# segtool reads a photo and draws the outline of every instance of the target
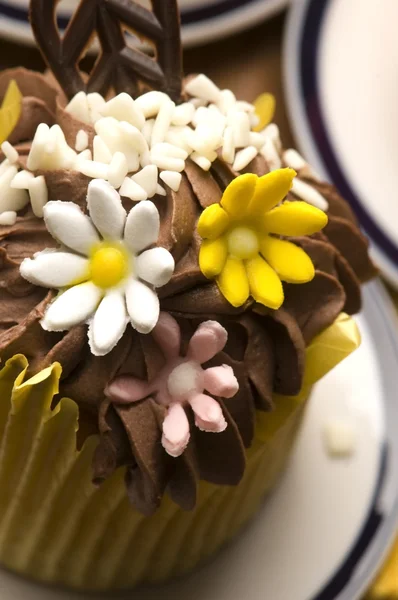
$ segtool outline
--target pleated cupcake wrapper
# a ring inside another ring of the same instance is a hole
[[[43,581],[84,589],[101,590],[131,587],[140,582],[158,582],[190,570],[199,562],[207,558],[236,533],[257,509],[264,495],[275,483],[285,464],[303,413],[311,385],[359,346],[360,338],[354,322],[345,315],[340,315],[336,322],[314,340],[307,350],[307,365],[303,390],[298,397],[275,397],[276,409],[271,413],[258,413],[255,440],[247,455],[247,468],[243,479],[238,486],[231,488],[200,482],[197,506],[192,512],[184,512],[167,497],[153,517],[144,517],[130,505],[125,492],[122,468],[97,489],[92,483],[91,461],[98,440],[95,436],[87,439],[81,451],[76,451],[76,434],[78,427],[78,406],[73,400],[64,399],[54,408],[50,408],[57,392],[62,368],[56,363],[25,382],[28,364],[25,356],[17,355],[7,361],[0,373],[0,563],[17,572]]]

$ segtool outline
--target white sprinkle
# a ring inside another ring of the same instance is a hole
[[[107,180],[108,176],[109,165],[101,163],[94,161],[90,161],[81,161],[77,166],[77,170],[88,177],[95,179],[103,179]]]
[[[9,160],[7,159],[5,159],[0,165],[0,176],[8,169],[11,164]]]
[[[91,124],[90,118],[88,101],[87,96],[82,90],[76,94],[72,99],[67,106],[65,110],[81,121],[87,124]]]
[[[255,106],[252,104],[245,101],[237,101],[236,104],[236,108],[237,110],[246,112],[250,113],[254,113],[255,111]]]
[[[149,150],[148,144],[145,138],[141,132],[134,126],[127,122],[122,121],[119,125],[120,130],[124,140],[139,154],[143,154]]]
[[[233,170],[237,171],[241,171],[257,156],[258,152],[257,148],[253,146],[248,146],[242,150],[237,153],[233,166]]]
[[[103,163],[108,164],[112,161],[112,155],[110,151],[105,143],[99,135],[95,135],[93,142],[93,155],[94,161]]]
[[[220,91],[218,87],[206,76],[203,74],[201,74],[196,77],[192,79],[187,83],[185,87],[185,91],[192,96],[211,102],[217,103],[220,98]]]
[[[341,419],[333,419],[326,423],[324,427],[323,434],[326,451],[333,458],[347,458],[353,455],[356,447],[356,432],[353,424]]]
[[[235,157],[234,133],[232,126],[230,126],[225,129],[223,143],[222,157],[224,161],[230,164],[233,164]]]
[[[266,138],[264,145],[260,150],[260,154],[264,157],[267,162],[268,166],[271,171],[281,168],[282,165],[280,157],[274,144],[270,138]]]
[[[265,141],[264,137],[261,133],[255,132],[251,132],[249,137],[251,146],[255,146],[259,151],[263,146]]]
[[[105,117],[110,116],[115,118],[120,121],[124,121],[140,129],[145,125],[145,117],[139,105],[137,105],[129,94],[122,92],[107,102],[100,111],[101,115]]]
[[[201,154],[205,155],[209,152],[214,151],[220,147],[223,143],[222,136],[219,131],[215,128],[201,123],[187,140],[192,149]]]
[[[142,201],[147,199],[147,195],[144,189],[134,181],[130,178],[126,177],[123,182],[120,188],[119,192],[121,196],[127,197],[134,201]]]
[[[287,149],[283,154],[283,160],[285,164],[289,167],[294,169],[298,171],[305,167],[307,163],[304,159],[296,150],[292,149]]]
[[[158,144],[153,147],[151,152],[175,158],[179,158],[183,160],[186,160],[188,156],[188,152],[178,147],[168,143],[163,142]]]
[[[156,194],[162,196],[166,196],[167,194],[166,190],[159,184],[158,183],[156,190]]]
[[[199,166],[205,171],[209,171],[211,167],[211,161],[206,158],[198,153],[197,152],[193,152],[190,157],[192,161],[196,163]]]
[[[119,122],[112,117],[103,117],[95,123],[94,127],[96,132],[108,148],[111,154],[119,150],[118,145],[120,142],[120,137]]]
[[[299,179],[296,177],[293,181],[292,192],[301,199],[314,206],[326,212],[329,206],[326,200],[315,188]]]
[[[2,173],[0,177],[0,213],[4,212],[13,211],[17,212],[26,206],[29,201],[29,196],[26,190],[10,188],[11,182],[16,175],[18,170],[17,167],[12,165],[7,168],[7,170]]]
[[[19,155],[16,149],[7,141],[6,141],[1,144],[1,149],[3,153],[8,160],[10,164],[13,164],[17,162],[19,158]]]
[[[100,112],[103,107],[106,103],[105,99],[98,93],[94,92],[95,93],[89,93],[87,96],[88,107],[89,113],[90,122],[93,124],[101,118],[101,114]]]
[[[260,122],[260,118],[254,113],[250,113],[249,115],[250,125],[252,129],[256,128],[259,124]]]
[[[136,106],[141,110],[146,119],[156,116],[159,112],[160,108],[164,102],[171,101],[168,95],[162,92],[156,91],[151,91],[144,94],[137,98],[135,101]]]
[[[275,123],[271,123],[261,132],[262,134],[271,139],[275,146],[279,154],[282,152],[282,146],[279,129],[277,125]]]
[[[45,153],[45,147],[48,139],[50,128],[44,123],[40,123],[35,133],[31,146],[27,162],[27,166],[29,170],[33,171],[38,169],[41,161]]]
[[[5,226],[9,226],[14,225],[17,219],[17,213],[14,211],[6,211],[0,214],[0,225]]]
[[[60,130],[60,126],[55,126],[50,127],[47,140],[45,147],[45,152],[48,154],[54,154],[56,150],[59,140],[59,132],[58,127]]]
[[[34,177],[34,175],[28,171],[24,170],[23,170],[19,172],[18,172],[12,180],[10,184],[10,187],[14,189],[28,189],[29,187],[29,183]]]
[[[189,100],[189,104],[190,102],[194,107],[196,109],[200,107],[204,107],[207,105],[207,101],[199,98],[193,98]]]
[[[249,117],[247,113],[241,111],[232,113],[228,117],[228,124],[233,127],[234,135],[234,144],[236,148],[244,148],[248,146],[250,142],[250,134],[251,130]]]
[[[43,218],[43,209],[48,200],[48,191],[45,180],[44,176],[36,177],[29,182],[29,194],[33,212],[37,218]]]
[[[127,175],[128,171],[128,167],[126,158],[124,154],[120,152],[116,152],[112,158],[112,160],[108,168],[108,180],[111,185],[117,190],[122,184]]]
[[[195,107],[191,103],[187,102],[177,106],[176,105],[173,115],[171,123],[176,126],[186,126],[191,122],[194,117],[195,113]]]
[[[76,136],[76,140],[75,147],[76,151],[81,152],[87,149],[88,148],[89,140],[87,132],[81,129],[82,130],[79,130]]]
[[[150,119],[145,122],[145,124],[142,129],[141,132],[145,139],[148,144],[148,146],[151,142],[152,132],[155,122],[155,119]]]
[[[151,148],[157,144],[163,142],[170,126],[172,117],[175,109],[175,103],[170,100],[163,102],[161,106],[152,131],[151,142]]]
[[[181,172],[185,169],[185,161],[181,159],[163,155],[155,152],[151,151],[151,160],[152,164],[156,165],[159,169],[166,170]]]
[[[170,171],[162,171],[159,176],[162,181],[175,192],[179,192],[178,191],[181,185],[182,177],[181,173],[178,173]]]
[[[190,150],[190,148],[186,141],[186,130],[188,129],[192,131],[189,127],[170,127],[170,128],[166,135],[165,141],[184,150],[188,153]]]
[[[140,160],[140,165],[143,169],[144,168],[147,166],[151,165],[151,158],[150,151],[148,150],[141,155]],[[139,170],[138,169],[140,167],[137,167],[137,169],[133,169],[135,171]]]
[[[227,115],[231,109],[235,106],[236,102],[236,98],[234,94],[231,90],[226,89],[221,91],[220,94],[219,101],[217,102],[217,106],[224,115]]]
[[[87,148],[87,149],[81,152],[77,155],[76,160],[78,162],[84,160],[91,160],[93,159],[92,155],[91,150]]]
[[[148,199],[152,198],[156,193],[158,182],[158,169],[156,165],[147,165],[140,171],[134,175],[133,175],[131,179],[144,189],[147,194]]]

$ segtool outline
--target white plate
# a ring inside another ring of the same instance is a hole
[[[188,577],[165,586],[137,590],[117,597],[121,600],[161,600],[165,598],[202,600],[356,600],[366,588],[389,547],[398,519],[398,405],[396,398],[398,363],[398,348],[393,308],[380,283],[372,283],[366,288],[364,310],[359,319],[363,337],[362,347],[316,386],[290,465],[281,483],[246,530],[211,562]],[[322,443],[323,426],[332,418],[346,419],[355,424],[357,434],[356,451],[350,459],[338,460],[328,457]],[[1,600],[76,600],[83,596],[53,590],[25,582],[1,571],[0,576]]]
[[[237,32],[254,25],[274,15],[288,4],[289,0],[179,0],[181,8],[182,28],[182,39],[185,46],[201,45]],[[0,36],[26,44],[33,44],[33,39],[28,21],[28,10],[29,0],[0,0]],[[64,26],[74,7],[78,4],[78,0],[63,0],[60,4],[59,10],[61,18],[61,25]],[[138,0],[139,3],[148,5],[149,0]]]
[[[372,243],[372,251],[376,261],[387,278],[398,287],[398,204],[396,200],[398,184],[398,110],[398,45],[396,41],[396,24],[398,20],[398,0],[385,0],[381,3],[373,0],[294,0],[286,33],[285,62],[286,98],[298,144],[309,161],[341,190],[342,194],[350,201]]]

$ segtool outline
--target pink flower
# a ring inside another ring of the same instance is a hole
[[[162,445],[172,457],[180,456],[187,447],[190,437],[190,428],[186,410],[189,405],[194,412],[196,427],[207,432],[223,432],[227,426],[220,404],[212,397],[203,392],[207,391],[217,397],[232,398],[240,387],[231,367],[222,365],[205,369],[201,366],[222,351],[227,341],[228,333],[217,321],[206,321],[200,325],[190,340],[186,356],[181,356],[181,334],[179,326],[175,319],[167,313],[161,313],[159,320],[152,334],[165,357],[165,365],[152,381],[148,382],[127,375],[116,378],[108,387],[105,392],[116,404],[127,404],[152,397],[160,404],[168,408],[163,423]]]

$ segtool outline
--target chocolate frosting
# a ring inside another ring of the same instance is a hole
[[[236,396],[227,400],[218,399],[228,425],[224,432],[215,434],[206,433],[193,426],[189,446],[180,458],[170,458],[161,445],[161,429],[165,410],[150,398],[125,406],[112,403],[105,395],[106,386],[118,375],[128,374],[144,380],[151,379],[162,366],[164,359],[152,335],[142,336],[130,327],[113,351],[103,357],[92,356],[88,345],[85,325],[64,333],[52,333],[43,330],[39,322],[53,294],[24,281],[19,272],[20,261],[54,244],[42,220],[36,218],[29,208],[19,215],[14,226],[0,226],[0,354],[3,361],[19,351],[28,357],[30,374],[34,373],[56,361],[63,366],[60,395],[74,398],[81,408],[82,431],[96,423],[101,438],[93,461],[93,480],[99,484],[121,466],[126,467],[126,487],[131,502],[145,514],[151,514],[158,506],[165,492],[186,511],[195,507],[198,479],[204,479],[217,484],[236,485],[242,477],[245,467],[245,451],[253,441],[256,409],[266,411],[273,409],[273,394],[294,395],[301,389],[305,364],[305,346],[322,330],[332,324],[342,309],[352,315],[361,308],[360,283],[374,276],[375,270],[368,256],[366,241],[351,210],[333,187],[310,178],[306,169],[297,176],[317,189],[329,203],[329,222],[323,233],[292,240],[309,254],[316,268],[314,280],[304,285],[284,284],[285,300],[283,307],[275,312],[251,300],[238,309],[232,307],[220,293],[216,284],[207,280],[200,271],[198,263],[200,240],[196,231],[196,223],[203,208],[219,201],[225,188],[235,175],[229,165],[218,158],[208,174],[188,160],[179,192],[168,191],[167,198],[153,198],[161,217],[160,245],[170,250],[176,262],[175,272],[170,282],[160,290],[161,309],[170,312],[178,321],[182,334],[182,347],[186,348],[192,334],[201,322],[214,319],[220,322],[228,331],[228,341],[222,353],[205,366],[224,364],[232,366],[240,387]],[[22,70],[5,72],[0,78],[0,96],[11,77],[16,79],[26,97],[41,103],[53,120],[74,131],[82,127],[70,114],[66,120],[59,91],[45,77]],[[73,171],[52,171],[44,174],[51,199],[74,201],[84,209],[88,178]],[[250,169],[260,175],[271,170],[262,156],[250,165]],[[17,141],[29,140],[32,135],[23,115]],[[131,200],[123,199],[127,209],[132,206]],[[188,411],[188,419],[193,422],[193,415]]]

